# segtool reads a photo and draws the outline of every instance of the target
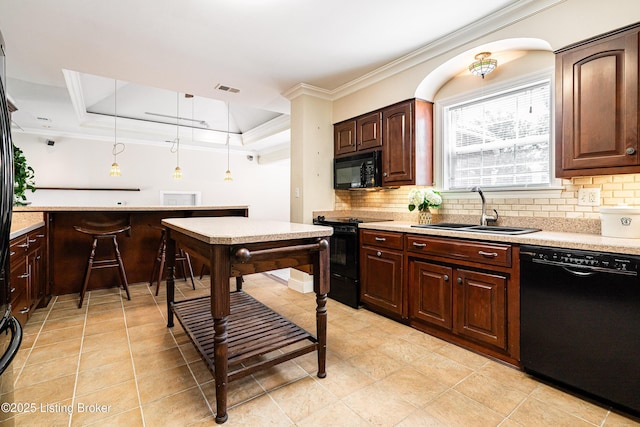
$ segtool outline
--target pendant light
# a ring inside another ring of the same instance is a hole
[[[118,143],[117,140],[117,78],[114,82],[114,143],[112,149],[112,153],[114,158],[111,166],[109,175],[115,177],[121,176],[120,168],[117,162],[117,155],[122,153],[125,147],[123,143]]]
[[[497,60],[490,58],[491,54],[490,52],[482,52],[475,55],[476,62],[475,60],[468,68],[473,75],[480,76],[484,79],[485,75],[490,73],[496,69],[497,65]]]
[[[176,153],[176,166],[173,173],[173,179],[182,179],[182,172],[179,166],[179,150],[180,146],[179,133],[179,94],[177,91],[177,101],[176,124],[176,137],[175,141]]]
[[[229,181],[229,182],[233,180],[230,170],[229,164],[230,148],[230,129],[229,131],[230,125],[229,127],[230,119],[230,105],[231,104],[227,103],[227,113],[228,118],[227,123],[227,136],[226,140],[227,148],[227,169],[225,173],[224,181]]]

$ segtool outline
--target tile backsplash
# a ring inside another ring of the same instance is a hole
[[[542,195],[532,192],[523,192],[522,198],[515,192],[509,192],[508,196],[501,197],[499,192],[485,192],[487,210],[496,209],[500,216],[500,225],[520,225],[525,216],[528,224],[553,231],[576,231],[596,234],[600,233],[600,221],[599,206],[579,206],[578,201],[578,191],[582,188],[600,188],[600,206],[614,206],[619,204],[640,205],[640,174],[626,174],[586,177],[578,177],[562,180],[562,190],[549,190]],[[414,187],[404,186],[397,189],[374,191],[335,191],[335,211],[363,211],[390,214],[397,218],[411,221],[418,214],[408,211],[408,193]],[[443,194],[443,203],[437,211],[437,220],[456,221],[476,221],[481,209],[480,197],[476,194],[472,196],[452,192]]]

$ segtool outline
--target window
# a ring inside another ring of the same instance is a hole
[[[486,188],[498,188],[547,187],[551,182],[551,160],[550,156],[551,138],[551,95],[551,85],[549,79],[443,108],[444,130],[443,140],[445,188],[452,190],[469,188],[477,185]]]

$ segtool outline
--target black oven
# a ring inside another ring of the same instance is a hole
[[[330,238],[330,290],[328,297],[354,308],[358,308],[360,304],[359,259],[359,242],[358,223],[385,221],[381,219],[367,218],[327,218],[319,216],[313,220],[314,224],[330,226],[334,228],[333,234]]]

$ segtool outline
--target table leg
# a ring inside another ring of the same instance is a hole
[[[170,237],[170,230],[167,230],[166,243],[166,247],[168,254],[166,257],[167,273],[166,291],[167,305],[167,319],[168,317],[167,327],[174,327],[174,322],[173,305],[175,294],[175,249],[176,245],[175,240]],[[161,267],[160,278],[162,274],[162,265]],[[160,286],[160,279],[159,277],[158,286]]]
[[[214,355],[215,375],[216,397],[216,423],[221,424],[227,421],[228,417],[227,410],[227,395],[228,365],[227,361],[228,357],[228,343],[227,328],[228,316],[221,318],[214,318]]]
[[[316,310],[316,325],[318,345],[317,355],[318,357],[318,369],[317,376],[320,378],[326,378],[326,343],[327,321],[327,310],[326,306],[327,298],[327,294],[318,294],[316,296],[316,301],[317,305]]]

